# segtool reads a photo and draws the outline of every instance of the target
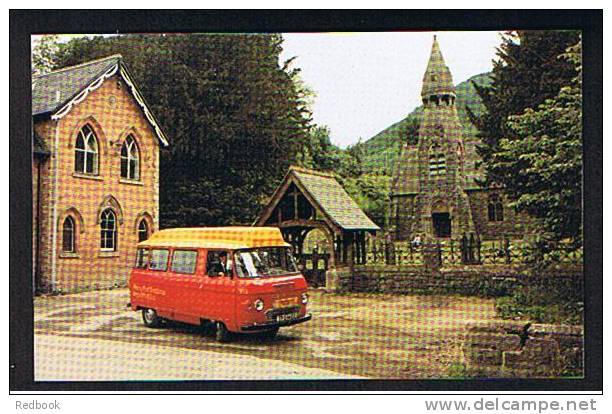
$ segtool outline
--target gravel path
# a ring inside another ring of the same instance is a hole
[[[143,326],[139,314],[126,308],[129,294],[125,289],[35,298],[35,380],[98,380],[245,379],[382,378],[388,379],[445,378],[449,366],[462,360],[460,345],[465,323],[470,320],[491,320],[495,318],[493,300],[458,296],[412,296],[365,294],[328,294],[315,290],[311,291],[312,321],[282,329],[274,340],[251,335],[240,335],[232,343],[220,344],[215,341],[213,333],[197,327],[172,322],[159,329],[149,329]]]

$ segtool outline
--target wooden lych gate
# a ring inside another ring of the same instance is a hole
[[[331,174],[295,167],[291,167],[254,226],[275,226],[280,228],[286,241],[292,245],[310,285],[315,287],[322,286],[333,289],[336,285],[336,270],[357,263],[366,264],[366,234],[380,230],[350,197]],[[316,251],[305,251],[305,242],[309,233],[315,229],[320,231],[324,236],[321,244]],[[313,260],[316,256],[316,266]]]

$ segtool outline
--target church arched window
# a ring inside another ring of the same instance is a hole
[[[435,176],[442,175],[446,174],[446,159],[445,155],[437,145],[436,145],[431,148],[429,158],[429,172],[430,176]]]
[[[503,215],[503,204],[499,195],[494,194],[489,197],[488,204],[488,220],[491,222],[499,222],[504,220]]]

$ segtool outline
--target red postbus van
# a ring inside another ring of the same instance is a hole
[[[229,340],[232,332],[263,332],[271,336],[275,335],[280,327],[292,325],[310,320],[311,316],[307,311],[308,298],[306,281],[298,269],[288,244],[284,241],[278,228],[262,227],[220,227],[216,228],[183,228],[162,230],[152,235],[149,239],[138,244],[136,262],[131,274],[129,284],[131,310],[141,311],[144,324],[149,327],[156,327],[166,319],[198,325],[212,321],[216,326],[216,339],[222,342]]]

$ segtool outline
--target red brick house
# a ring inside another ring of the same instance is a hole
[[[33,150],[32,167],[33,207],[33,286],[38,291],[70,291],[108,287],[125,284],[137,242],[146,238],[158,228],[158,209],[159,148],[168,145],[168,140],[134,83],[120,54],[32,77]]]

